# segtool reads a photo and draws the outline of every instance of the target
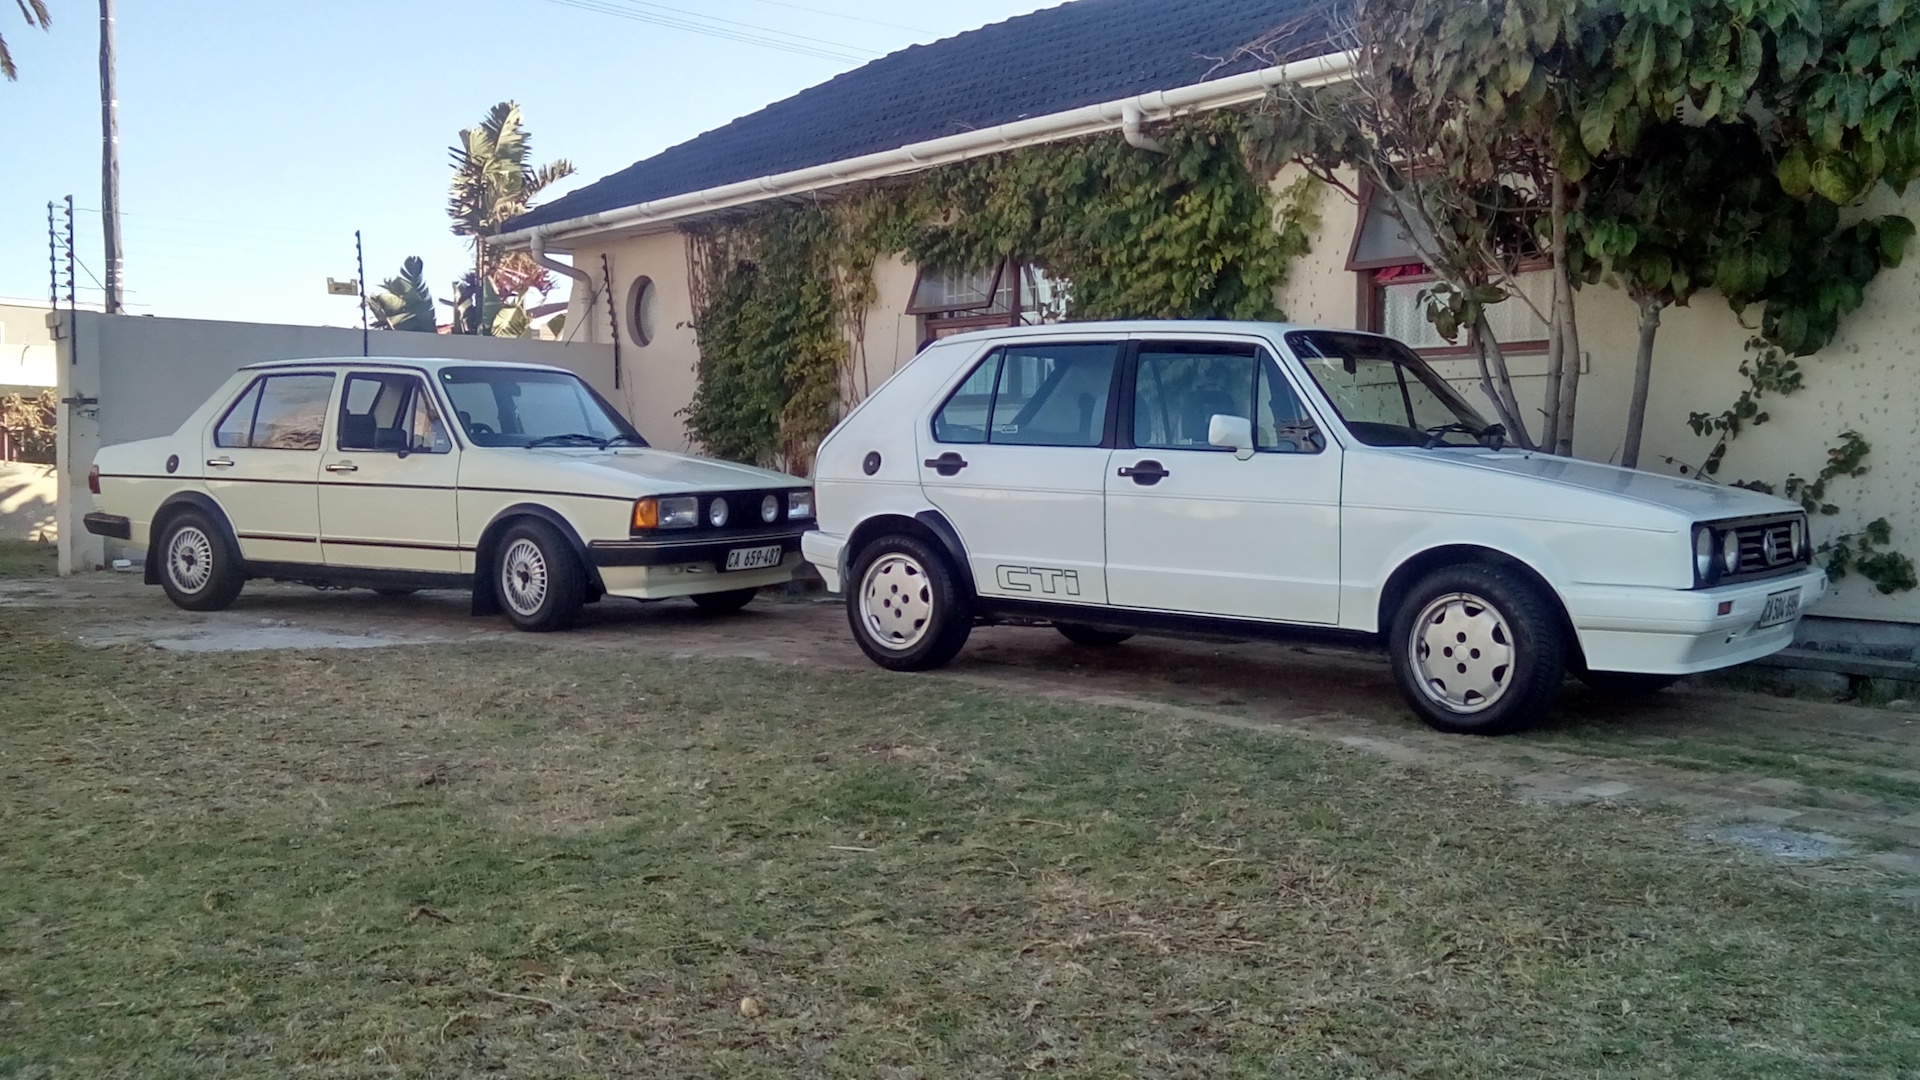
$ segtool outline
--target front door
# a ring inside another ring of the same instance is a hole
[[[456,489],[459,457],[424,379],[408,372],[355,372],[346,376],[330,448],[326,451],[318,484],[322,548],[327,565],[357,568],[454,573],[461,569]]]
[[[1107,588],[1116,606],[1308,624],[1334,624],[1338,618],[1341,461],[1266,348],[1251,344],[1142,341],[1133,367],[1126,422],[1132,444],[1115,449],[1107,474]],[[1214,416],[1240,417],[1252,423],[1255,451],[1246,457],[1208,442]]]
[[[997,348],[973,369],[920,433],[921,481],[928,498],[951,521],[966,548],[978,593],[1010,599],[1081,604],[1105,604],[1103,480],[1111,445],[1112,400],[1124,342],[1036,342]]]
[[[336,376],[330,373],[294,372],[264,375],[254,381],[219,420],[206,444],[206,487],[227,514],[246,561],[317,564],[322,562],[315,481],[320,465],[322,437]]]

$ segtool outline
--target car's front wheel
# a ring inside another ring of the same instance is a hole
[[[759,590],[755,588],[747,588],[720,592],[693,594],[690,598],[699,608],[710,613],[725,614],[737,612],[743,609],[757,596]]]
[[[534,519],[510,525],[501,539],[494,565],[494,585],[498,602],[516,628],[534,633],[566,629],[576,621],[585,600],[585,573],[571,546],[552,525]]]
[[[878,665],[896,671],[921,671],[940,667],[956,656],[970,635],[972,620],[971,601],[946,555],[916,536],[902,533],[885,536],[863,548],[854,566],[846,602],[849,621],[859,647]]]
[[[1553,701],[1566,671],[1566,639],[1552,601],[1518,573],[1498,566],[1463,565],[1438,569],[1419,581],[1404,597],[1390,631],[1389,649],[1395,676],[1410,706],[1431,726],[1450,733],[1490,735],[1508,733],[1539,721]]]
[[[181,512],[164,527],[156,551],[161,562],[159,579],[170,600],[182,609],[193,611],[217,611],[228,607],[242,590],[246,578],[237,553],[231,550],[222,534],[205,515],[197,511]]]

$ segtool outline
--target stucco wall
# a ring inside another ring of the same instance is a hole
[[[568,339],[611,347],[612,337],[608,308],[600,293],[602,256],[611,274],[613,287],[610,294],[619,330],[618,352],[623,380],[617,397],[644,437],[657,446],[683,450],[691,447],[681,411],[691,402],[696,384],[697,346],[694,331],[685,239],[676,231],[601,241],[597,246],[580,246],[573,249],[573,264],[592,273],[595,287],[592,293],[577,284],[572,293],[566,326]],[[642,275],[652,280],[657,293],[653,336],[646,346],[639,345],[633,327],[632,286]]]
[[[52,388],[55,384],[55,351],[52,337],[45,324],[48,307],[44,304],[23,304],[0,302],[0,391]]]
[[[57,517],[61,573],[99,567],[108,555],[101,540],[86,533],[79,521],[93,507],[85,478],[95,452],[102,446],[169,434],[239,367],[267,360],[361,355],[361,332],[346,329],[105,315],[82,311],[60,330],[58,372],[60,398],[95,398],[95,404],[60,406],[57,463],[61,486]],[[368,354],[389,357],[447,357],[549,364],[573,370],[617,403],[612,386],[612,351],[605,346],[556,344],[515,339],[373,331]]]

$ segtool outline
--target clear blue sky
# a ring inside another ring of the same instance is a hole
[[[406,255],[420,255],[439,296],[471,258],[446,219],[447,148],[497,100],[520,101],[540,161],[566,156],[579,170],[566,186],[581,185],[861,63],[810,56],[610,14],[626,12],[867,58],[1048,6],[1045,0],[413,0],[203,0],[190,4],[120,0],[117,35],[127,300],[133,314],[357,326],[357,302],[325,295],[325,279],[353,277],[353,231],[363,230],[369,281],[390,277]],[[98,5],[90,0],[48,0],[54,23],[48,33],[24,26],[11,3],[0,3],[0,25],[20,70],[19,82],[0,82],[0,297],[43,299],[47,291],[46,203],[71,193],[80,208],[99,208]],[[96,274],[103,273],[99,215],[83,211],[78,224],[80,260]],[[101,296],[83,269],[81,299]]]

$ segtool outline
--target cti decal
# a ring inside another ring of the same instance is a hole
[[[1003,591],[1025,593],[1040,593],[1052,595],[1080,596],[1081,591],[1077,572],[1050,568],[1000,565],[996,568],[997,583]]]

